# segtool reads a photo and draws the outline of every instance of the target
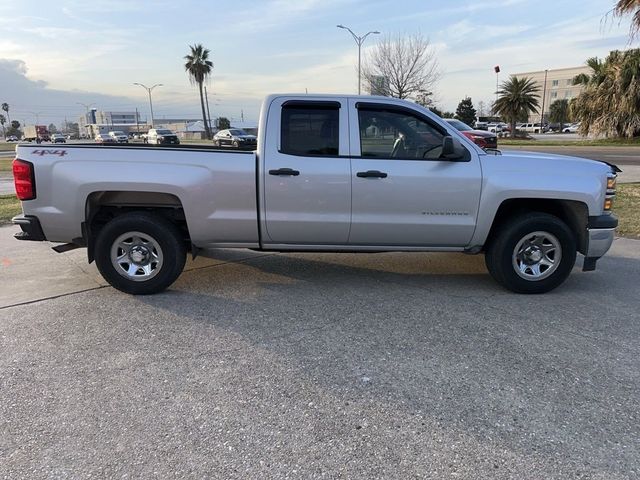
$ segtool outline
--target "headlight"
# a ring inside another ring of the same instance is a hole
[[[615,197],[616,193],[617,175],[613,172],[608,174],[607,179],[607,185],[606,194],[604,202],[603,209],[606,213],[607,212],[611,211]]]

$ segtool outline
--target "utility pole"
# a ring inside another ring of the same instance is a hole
[[[545,69],[545,73],[543,90],[542,103],[541,112],[540,133],[543,133],[544,119],[544,111],[546,95],[546,89],[547,79],[548,69]]]
[[[208,130],[210,133],[211,129],[211,118],[210,114],[208,96],[207,87],[205,84],[204,88],[205,92],[205,97],[207,110],[207,114]]]
[[[498,100],[499,80],[500,66],[498,65],[497,64],[494,68],[494,70],[496,74],[496,93],[495,91],[496,101],[495,99],[496,104]],[[494,104],[494,111],[495,109],[495,103]],[[493,113],[495,114],[495,110]]]
[[[357,35],[349,28],[341,24],[336,26],[339,28],[344,29],[350,32],[358,46],[358,95],[362,94],[361,93],[361,49],[362,45],[366,39],[370,34],[380,34],[380,31],[371,31],[362,36]]]

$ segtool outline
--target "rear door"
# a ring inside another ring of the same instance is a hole
[[[351,205],[351,173],[350,169],[347,100],[293,100],[278,96],[270,105],[267,119],[268,131],[262,160],[265,230],[263,234],[264,243],[321,245],[346,244],[349,236]]]
[[[365,102],[353,99],[350,103],[352,170],[352,222],[349,243],[357,245],[418,246],[464,246],[469,243],[475,228],[481,188],[481,171],[477,151],[467,147],[464,161],[452,161],[441,158],[443,137],[448,134],[447,130],[429,117],[409,108],[392,104]]]

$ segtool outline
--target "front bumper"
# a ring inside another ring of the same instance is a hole
[[[611,214],[589,217],[587,226],[588,240],[588,244],[584,262],[583,270],[588,271],[595,270],[596,260],[605,255],[610,248],[613,242],[615,234],[615,229],[618,224],[618,218]]]
[[[27,215],[19,215],[12,218],[12,223],[19,225],[22,231],[15,234],[14,237],[18,240],[45,241],[47,240],[43,232],[38,217]]]

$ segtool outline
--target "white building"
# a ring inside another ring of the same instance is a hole
[[[584,87],[581,85],[574,85],[573,81],[576,76],[580,74],[592,75],[592,68],[585,66],[527,72],[512,74],[518,78],[531,78],[539,88],[539,103],[542,108],[544,102],[544,113],[545,119],[548,119],[551,104],[555,101],[561,99],[565,99],[569,101],[579,95]],[[539,111],[529,116],[529,122],[539,122],[541,116]]]

